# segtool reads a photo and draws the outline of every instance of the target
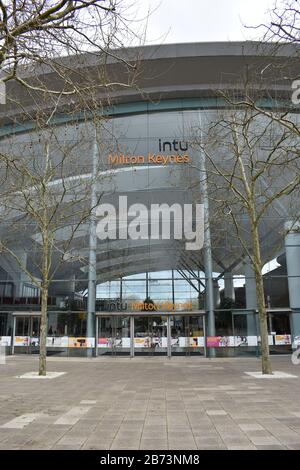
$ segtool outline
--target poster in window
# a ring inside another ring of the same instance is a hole
[[[275,345],[290,345],[291,343],[291,335],[286,334],[284,335],[275,335]]]
[[[26,336],[15,336],[14,339],[14,346],[27,346],[29,345],[30,337]]]
[[[52,336],[54,337],[47,337],[47,344],[46,342],[47,347],[68,347],[68,337],[66,336],[60,337],[56,337]]]
[[[135,347],[140,348],[149,347],[149,338],[134,338],[134,345]]]
[[[111,348],[112,344],[111,338],[102,337],[98,337],[98,348]]]
[[[248,346],[257,346],[258,344],[257,340],[257,336],[249,336],[247,337],[248,339]]]
[[[69,337],[68,340],[68,347],[73,348],[79,348],[94,347],[95,342],[94,338],[80,337]]]
[[[248,346],[248,338],[249,337],[241,335],[243,336],[235,336],[234,339],[234,345],[235,347],[239,347]]]
[[[0,336],[0,346],[10,346],[11,344],[11,337],[9,336]]]
[[[128,337],[123,337],[122,340],[122,348],[130,348],[130,338]]]

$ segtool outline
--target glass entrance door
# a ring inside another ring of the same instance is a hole
[[[120,316],[99,316],[98,319],[98,355],[108,354],[111,355],[130,355],[130,317]]]
[[[15,330],[14,345],[16,349],[16,352],[24,353],[39,353],[39,341],[40,323],[40,319],[38,316],[22,315],[18,315],[15,319]]]
[[[34,317],[30,317],[29,328],[30,326],[30,337],[29,352],[32,353],[39,353],[39,346],[40,326],[40,318],[36,316],[32,316]]]
[[[29,353],[30,335],[30,316],[23,316],[19,315],[15,317],[14,345],[16,353]]]
[[[171,340],[171,355],[205,355],[205,337],[204,318],[203,316],[181,315],[175,315],[170,318]]]
[[[167,317],[163,315],[151,316],[145,316],[144,315],[135,317],[134,322],[134,351],[135,355],[167,355]]]
[[[290,317],[289,312],[282,312],[278,311],[273,313],[268,312],[268,322],[269,334],[273,344],[270,347],[270,353],[275,354],[279,354],[290,353],[292,349],[292,340],[290,322]]]

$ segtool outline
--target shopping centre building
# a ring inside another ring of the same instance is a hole
[[[72,147],[73,158],[69,166],[69,177],[79,181],[78,192],[84,179],[90,187],[90,198],[99,197],[99,203],[114,206],[120,226],[136,235],[101,237],[100,210],[92,211],[68,240],[70,227],[60,226],[56,231],[52,254],[52,265],[57,267],[50,284],[48,303],[48,353],[66,355],[84,354],[92,348],[96,354],[119,354],[131,356],[141,354],[180,355],[190,354],[205,355],[212,347],[217,355],[259,354],[259,336],[254,272],[243,246],[237,238],[228,213],[217,214],[209,174],[205,169],[205,155],[195,143],[195,135],[203,134],[215,120],[232,111],[232,106],[226,96],[242,97],[246,77],[263,97],[265,109],[285,109],[290,103],[292,93],[291,82],[283,78],[297,76],[297,46],[285,45],[280,48],[247,42],[242,43],[202,43],[149,46],[122,51],[123,59],[130,60],[139,55],[137,86],[115,87],[110,93],[110,102],[98,112],[105,117],[96,125],[87,113],[72,111],[77,105],[64,102],[47,136],[53,159],[59,161],[66,143]],[[38,281],[41,277],[41,237],[36,223],[14,210],[7,211],[1,203],[1,240],[8,244],[10,252],[2,250],[0,254],[0,341],[8,353],[37,353],[39,345],[40,291],[32,276]],[[284,229],[291,222],[288,198],[274,203],[261,225],[260,232],[270,349],[274,353],[290,352],[294,339],[300,336],[300,233],[296,222],[287,234]],[[35,93],[25,92],[19,84],[9,83],[7,87],[7,105],[1,105],[0,154],[22,154],[25,159],[44,158],[45,129],[40,132],[33,117],[37,103]],[[176,231],[176,218],[171,210],[169,232],[163,237],[159,229],[150,231],[150,208],[162,204],[184,208],[199,205],[199,227],[193,211],[191,228],[181,238]],[[100,77],[98,59],[90,53],[75,64],[81,76]],[[126,80],[124,65],[110,58],[106,67],[116,83]],[[55,85],[55,72],[50,68],[39,72],[39,79]],[[140,229],[144,236],[137,236],[132,223],[137,210],[144,212]],[[58,175],[51,183],[59,192],[65,183]],[[96,159],[101,168],[93,180]],[[188,250],[188,242],[195,246]],[[293,109],[293,120],[298,118]]]

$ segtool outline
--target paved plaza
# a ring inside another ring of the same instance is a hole
[[[268,379],[255,378],[244,373],[260,370],[260,361],[256,358],[208,359],[193,357],[189,358],[181,357],[169,359],[160,357],[113,358],[105,357],[92,359],[66,358],[48,358],[48,371],[66,373],[50,380],[43,379],[17,378],[22,374],[37,370],[38,358],[30,356],[7,357],[7,363],[0,366],[0,449],[189,449],[300,449],[300,365],[293,365],[289,356],[272,357],[273,369],[297,376],[295,377]]]

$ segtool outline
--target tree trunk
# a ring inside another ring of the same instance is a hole
[[[257,226],[253,224],[252,227],[252,238],[253,250],[254,266],[256,286],[257,301],[257,305],[259,314],[259,322],[261,341],[262,374],[272,374],[272,369],[269,352],[268,335],[267,314],[265,306],[264,292],[262,271],[261,267],[261,256],[260,251],[259,236]]]
[[[47,315],[48,307],[47,300],[48,302],[49,274],[50,251],[49,246],[49,234],[47,229],[42,231],[43,242],[42,263],[42,272],[41,295],[41,307],[40,330],[40,339],[39,343],[40,347],[39,358],[39,375],[46,376],[46,361],[47,349],[46,345],[47,337],[47,332],[48,320]]]
[[[41,310],[40,327],[39,350],[39,375],[46,376],[46,356],[47,350],[46,346],[47,334],[47,308],[48,290],[48,286],[43,286],[41,290]]]

